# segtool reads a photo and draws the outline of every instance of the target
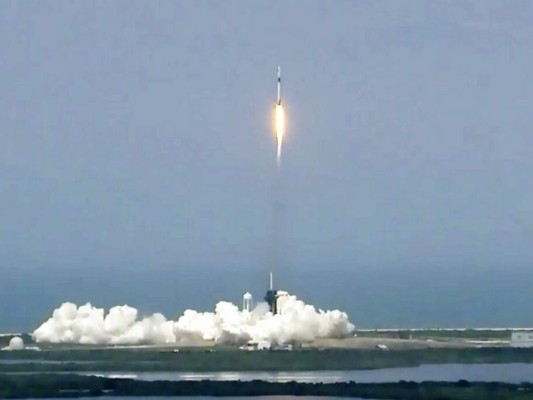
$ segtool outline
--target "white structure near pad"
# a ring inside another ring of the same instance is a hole
[[[512,332],[511,336],[511,340],[510,343],[511,347],[533,347],[533,331],[520,331],[516,332]]]

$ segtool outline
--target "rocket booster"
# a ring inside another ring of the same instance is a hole
[[[277,85],[277,104],[280,105],[281,105],[281,70],[280,66],[278,66]]]
[[[281,69],[278,65],[277,88],[277,101],[274,108],[275,135],[277,144],[277,155],[278,165],[280,165],[282,144],[283,140],[284,130],[285,121],[284,112],[281,100]]]

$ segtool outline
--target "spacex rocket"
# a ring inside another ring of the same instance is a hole
[[[278,65],[277,88],[277,101],[275,105],[275,113],[274,117],[275,133],[277,145],[277,161],[279,166],[281,159],[281,152],[284,133],[285,125],[285,120],[284,111],[281,99],[281,69]]]

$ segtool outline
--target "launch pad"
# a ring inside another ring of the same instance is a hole
[[[282,305],[284,301],[289,295],[289,293],[281,290],[277,290],[273,288],[273,274],[271,271],[270,276],[270,282],[269,291],[268,289],[264,298],[267,303],[268,303],[270,310],[273,314],[280,314],[281,312]]]

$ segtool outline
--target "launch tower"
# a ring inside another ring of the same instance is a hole
[[[273,290],[273,274],[274,273],[270,272],[270,282],[269,289],[266,294],[265,297],[265,301],[269,304],[270,310],[273,314],[277,314],[277,290]]]

